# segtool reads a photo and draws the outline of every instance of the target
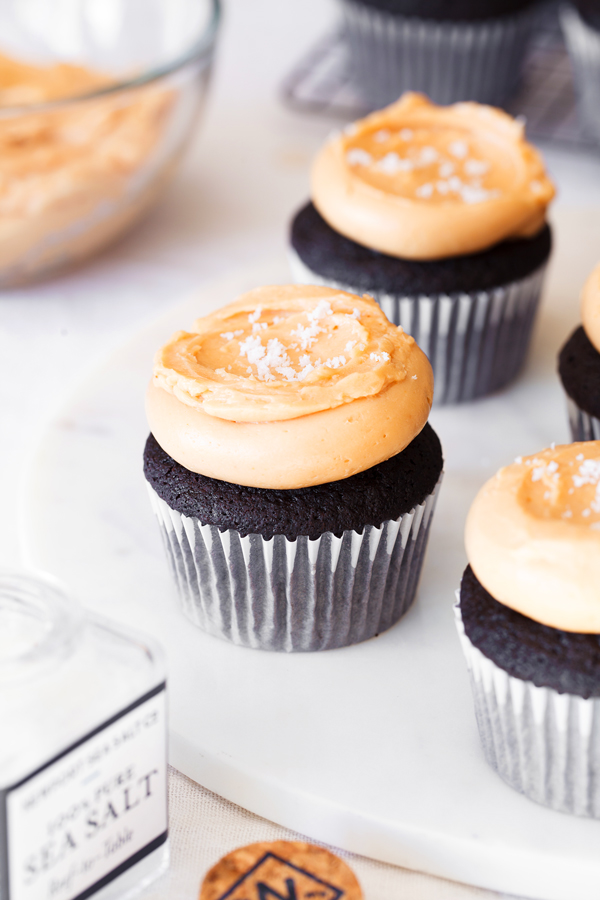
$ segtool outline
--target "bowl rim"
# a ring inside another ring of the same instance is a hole
[[[194,62],[209,61],[212,55],[222,14],[221,0],[209,0],[211,9],[208,24],[197,40],[181,55],[162,65],[151,68],[134,77],[113,82],[99,89],[44,102],[0,107],[0,119],[13,118],[26,114],[54,111],[98,98],[111,96],[121,92],[138,88],[160,80],[172,74]]]

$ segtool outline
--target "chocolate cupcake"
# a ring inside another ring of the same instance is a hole
[[[328,649],[359,642],[386,630],[402,616],[414,599],[442,468],[440,441],[427,423],[433,388],[431,366],[412,338],[390,323],[373,301],[328,288],[289,285],[259,288],[193,325],[192,332],[179,332],[157,354],[146,406],[152,433],[144,450],[144,471],[185,614],[197,625],[212,634],[248,647],[284,651]]]
[[[389,318],[413,336],[429,358],[434,370],[437,404],[468,401],[501,388],[516,376],[525,359],[551,244],[550,230],[545,221],[546,208],[554,192],[537,151],[523,139],[523,126],[499,110],[468,103],[439,108],[420,95],[408,94],[395,104],[347,128],[344,134],[334,136],[319,153],[312,170],[312,201],[295,216],[291,228],[290,264],[295,280],[306,283],[319,283],[373,296]]]
[[[583,129],[589,138],[600,145],[600,120],[597,112],[600,107],[600,0],[579,0],[573,4],[565,4],[561,9],[561,23],[572,66],[577,94],[579,118]]]
[[[436,102],[444,104],[469,100],[499,105],[503,104],[518,85],[526,48],[536,21],[537,7],[532,0],[360,0],[341,0],[351,78],[357,91],[371,109],[393,102],[403,91],[412,90],[423,92]]]
[[[593,270],[583,289],[581,307],[583,325],[576,329],[562,348],[559,355],[559,375],[566,394],[569,419],[573,441],[600,440],[600,265]]]
[[[559,446],[519,460],[503,469],[481,489],[468,515],[465,538],[469,565],[463,576],[456,613],[458,630],[470,673],[478,728],[487,761],[507,783],[535,801],[560,811],[600,819],[600,536],[600,441]]]

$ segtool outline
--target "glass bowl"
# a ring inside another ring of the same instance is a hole
[[[192,133],[206,94],[220,17],[220,0],[72,0],[68,3],[45,0],[0,0],[0,289],[51,274],[90,255],[118,237],[147,211],[167,184]]]

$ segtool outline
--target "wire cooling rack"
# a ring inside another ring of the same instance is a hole
[[[510,114],[526,117],[528,137],[533,140],[557,142],[573,149],[593,148],[593,144],[582,131],[577,116],[575,91],[571,66],[561,32],[556,8],[550,8],[540,18],[526,58],[520,88],[507,107]],[[326,35],[298,62],[282,84],[281,92],[284,103],[290,108],[299,112],[323,114],[349,121],[370,112],[352,86],[349,72],[347,44],[341,27]]]

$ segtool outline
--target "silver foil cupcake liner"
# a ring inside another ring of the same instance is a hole
[[[600,143],[600,118],[598,114],[600,107],[600,33],[587,24],[580,16],[573,6],[564,6],[560,13],[561,23],[573,70],[578,100],[578,111],[581,124],[586,134],[599,145]]]
[[[567,394],[566,398],[569,423],[573,442],[583,441],[600,440],[600,420],[580,409],[574,401]]]
[[[390,628],[409,608],[415,597],[432,515],[441,482],[423,502],[397,520],[387,520],[379,527],[365,526],[362,534],[346,530],[340,538],[328,532],[315,541],[301,535],[292,541],[279,534],[268,540],[255,533],[243,537],[235,530],[223,531],[173,510],[147,485],[185,615],[196,625],[211,634],[245,647],[281,651],[316,651],[356,644]]]
[[[526,278],[492,290],[467,293],[409,296],[370,291],[389,319],[413,337],[430,360],[434,374],[434,404],[441,405],[471,401],[500,389],[514,379],[523,365],[530,341],[546,268],[545,264]],[[360,294],[362,289],[323,278],[306,266],[294,250],[290,250],[289,261],[293,279],[299,283],[325,285]]]
[[[490,20],[465,22],[439,21],[400,16],[349,0],[341,0],[345,37],[348,45],[350,73],[357,90],[370,107],[378,108],[393,102],[406,90],[421,91],[439,105],[470,100],[500,106],[514,91],[518,85],[525,53],[536,19],[537,10],[531,8],[514,15]]]
[[[600,818],[600,698],[585,699],[571,694],[560,694],[555,690],[513,677],[481,653],[466,636],[458,603],[455,610],[457,628],[469,671],[479,734],[487,762],[509,785],[529,798],[554,810],[582,816]]]

